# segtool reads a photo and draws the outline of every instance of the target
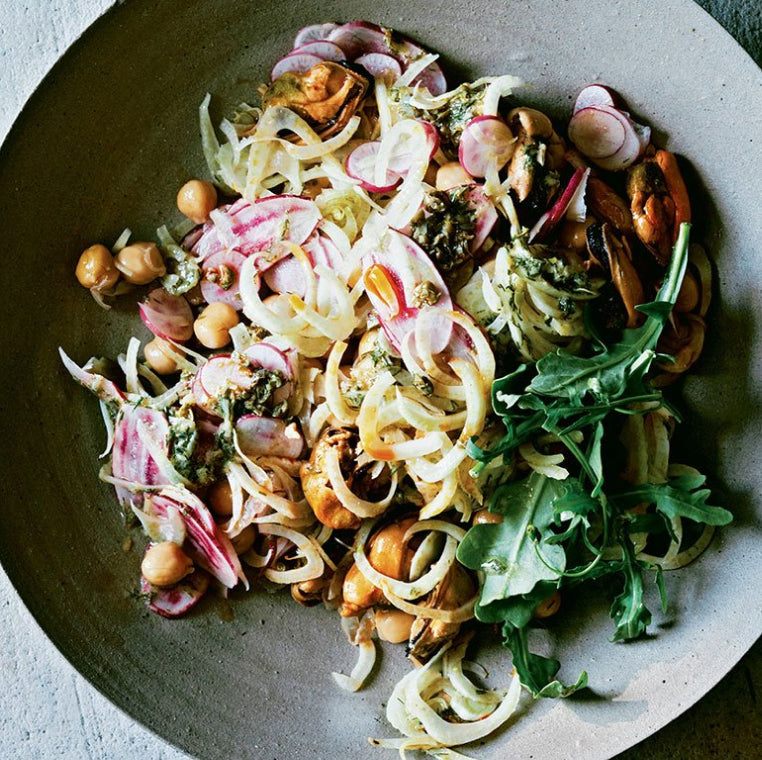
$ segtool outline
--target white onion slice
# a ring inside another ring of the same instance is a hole
[[[350,490],[341,472],[338,451],[336,447],[329,447],[325,456],[326,473],[329,479],[331,486],[342,505],[351,512],[361,518],[371,518],[376,517],[383,513],[391,502],[396,492],[398,478],[396,470],[392,475],[389,491],[386,497],[377,503],[361,499]]]
[[[342,424],[354,425],[357,418],[357,411],[349,407],[342,394],[339,384],[339,370],[341,359],[348,346],[345,342],[339,341],[334,344],[328,357],[325,374],[325,390],[326,398],[330,411]]]
[[[365,523],[357,534],[357,548],[354,554],[356,564],[361,573],[371,583],[385,593],[389,592],[406,600],[418,599],[429,593],[440,583],[447,573],[455,560],[455,554],[458,543],[452,536],[448,535],[440,556],[429,571],[413,582],[408,582],[395,579],[381,573],[372,566],[365,553],[365,544],[376,523]]]
[[[290,584],[318,578],[324,573],[324,561],[308,537],[297,531],[281,525],[262,523],[257,526],[261,535],[272,535],[288,539],[295,545],[306,562],[303,566],[289,570],[280,571],[269,568],[264,571],[265,577],[270,581],[281,584]]]
[[[351,692],[356,692],[362,687],[365,681],[370,674],[375,663],[376,655],[376,648],[371,637],[374,627],[374,619],[372,611],[368,611],[357,624],[355,630],[351,633],[347,631],[350,641],[359,649],[357,661],[349,676],[333,671],[332,676],[341,689]],[[346,619],[342,619],[342,626],[346,632],[345,623]]]

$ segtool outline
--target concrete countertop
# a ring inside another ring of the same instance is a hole
[[[63,659],[27,612],[4,573],[0,569],[0,605],[3,635],[0,639],[0,758],[11,760],[45,760],[52,758],[103,760],[180,760],[188,757],[148,732],[108,702]],[[621,756],[621,760],[673,760],[711,758],[751,760],[762,757],[762,706],[756,694],[762,693],[762,642],[758,644],[707,697],[657,735]],[[112,0],[0,0],[0,142],[4,137],[27,97],[60,55],[85,28],[112,4]],[[701,4],[725,25],[758,61],[762,63],[762,2],[758,0],[701,0]]]

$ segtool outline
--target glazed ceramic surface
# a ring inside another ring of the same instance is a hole
[[[750,187],[762,173],[762,74],[719,27],[693,3],[558,2],[295,2],[129,0],[98,21],[56,66],[21,114],[0,155],[4,258],[0,312],[2,342],[0,558],[23,599],[49,636],[78,669],[118,705],[162,736],[200,758],[379,758],[365,737],[392,736],[381,706],[408,665],[399,649],[386,649],[369,688],[353,696],[336,689],[329,672],[351,668],[354,654],[329,611],[297,607],[286,595],[235,592],[229,601],[208,599],[188,618],[170,622],[146,613],[134,597],[141,548],[124,549],[127,533],[112,491],[97,480],[103,434],[96,402],[66,376],[55,351],[62,344],[80,362],[95,354],[117,355],[131,333],[147,338],[129,298],[104,313],[76,284],[71,274],[79,251],[94,241],[112,242],[127,225],[141,238],[175,216],[173,195],[187,177],[205,173],[197,133],[197,105],[211,91],[216,118],[242,100],[256,101],[255,90],[302,25],[330,19],[366,19],[397,28],[442,53],[450,78],[509,72],[531,82],[520,99],[563,117],[582,84],[603,80],[624,94],[634,113],[654,126],[667,147],[689,158],[696,205],[695,236],[709,247],[720,271],[708,347],[697,370],[687,381],[682,406],[687,419],[679,444],[686,458],[711,474],[718,496],[738,517],[697,563],[668,577],[670,609],[653,621],[653,638],[630,645],[612,645],[606,600],[596,595],[576,600],[558,625],[538,636],[540,647],[561,656],[568,679],[587,668],[592,690],[565,702],[524,703],[521,715],[485,745],[467,749],[473,757],[608,758],[661,727],[714,685],[762,633],[762,612],[748,595],[762,580],[760,431],[760,303],[762,216]],[[495,683],[501,682],[500,651],[484,650]]]

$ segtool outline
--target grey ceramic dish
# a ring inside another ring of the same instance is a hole
[[[655,621],[653,639],[627,646],[611,644],[605,605],[589,599],[545,637],[545,647],[562,653],[568,676],[587,666],[593,697],[537,705],[484,746],[468,750],[477,757],[608,758],[666,724],[715,684],[762,633],[762,609],[748,603],[748,589],[761,581],[759,428],[760,304],[762,217],[748,178],[762,176],[762,74],[719,27],[693,3],[678,1],[639,4],[593,0],[506,2],[299,2],[273,4],[248,1],[130,0],[99,20],[54,68],[19,118],[0,154],[0,195],[3,205],[3,265],[2,342],[0,558],[26,604],[56,645],[88,679],[136,719],[201,759],[379,757],[364,737],[390,735],[380,706],[407,665],[400,652],[386,652],[369,689],[353,697],[335,689],[328,672],[348,668],[352,658],[333,614],[299,608],[286,598],[256,594],[208,604],[186,619],[170,623],[146,614],[130,593],[136,586],[138,550],[123,551],[125,533],[113,495],[96,480],[102,437],[96,403],[70,381],[58,363],[55,347],[64,344],[77,359],[119,352],[138,321],[127,303],[105,314],[73,283],[72,271],[78,251],[95,240],[112,241],[127,224],[142,238],[171,215],[175,190],[186,177],[204,172],[197,138],[196,107],[209,89],[219,115],[252,93],[299,27],[328,18],[365,18],[401,29],[442,52],[453,75],[512,72],[531,82],[526,100],[561,114],[581,84],[602,79],[625,94],[634,112],[655,125],[672,149],[691,158],[691,183],[699,200],[695,229],[718,260],[720,292],[706,354],[685,387],[689,457],[712,474],[720,498],[733,507],[738,519],[690,569],[669,576],[670,611]]]

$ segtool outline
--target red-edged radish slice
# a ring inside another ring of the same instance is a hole
[[[452,309],[452,301],[446,284],[430,258],[412,239],[394,230],[388,230],[379,249],[370,254],[363,276],[367,294],[379,318],[379,322],[392,345],[399,351],[408,334],[414,329],[416,316],[421,309],[415,305],[417,287],[424,283],[432,284],[439,294],[436,303],[425,308]],[[437,353],[444,349],[451,337],[452,323],[449,319],[433,320],[431,335],[431,352]]]
[[[595,106],[603,106],[616,107],[618,99],[613,91],[604,85],[598,84],[592,84],[582,89],[576,98],[573,110],[575,114],[579,111],[585,108]]]
[[[313,55],[318,57],[325,61],[341,62],[347,59],[342,49],[337,45],[327,40],[316,40],[318,41],[309,42],[293,50],[288,57],[295,55]]]
[[[569,137],[580,152],[602,168],[613,171],[625,169],[637,160],[650,140],[650,128],[635,124],[627,114],[615,108],[607,106],[595,106],[582,109],[572,116],[569,125]]]
[[[214,522],[209,511],[199,498],[187,491],[172,490],[172,497],[163,491],[151,497],[152,506],[157,513],[165,512],[171,507],[178,509],[185,522],[187,551],[193,560],[227,588],[234,588],[242,572],[239,560],[230,541]]]
[[[432,96],[437,96],[447,92],[448,86],[446,78],[438,62],[434,61],[427,67],[413,80],[413,84],[427,89]]]
[[[239,446],[246,456],[275,456],[295,459],[300,456],[304,448],[304,439],[302,435],[293,423],[288,424],[282,419],[263,417],[252,414],[242,416],[236,421],[235,428]]]
[[[252,386],[252,374],[249,368],[239,360],[234,358],[229,354],[220,354],[210,357],[199,369],[196,376],[204,392],[212,399],[216,398],[227,389],[233,389],[246,390]]]
[[[122,414],[115,425],[111,464],[112,476],[133,483],[144,485],[170,485],[170,480],[162,471],[158,462],[153,458],[145,441],[147,435],[157,448],[166,452],[169,427],[166,417],[162,412],[146,407],[124,406]],[[117,497],[122,505],[130,504],[140,507],[143,501],[143,495],[134,493],[123,487],[116,487]]]
[[[294,369],[288,354],[273,345],[266,342],[260,342],[247,347],[243,352],[254,367],[280,373],[287,381],[273,392],[273,403],[278,404],[288,400],[292,396],[294,389]]]
[[[209,576],[203,571],[197,569],[173,587],[165,589],[159,589],[150,585],[146,579],[141,576],[140,585],[141,594],[146,598],[146,604],[151,611],[165,618],[176,618],[185,614],[198,603],[205,593],[209,585]]]
[[[269,251],[258,267],[261,271],[290,253],[286,247],[274,245],[280,241],[288,241],[300,245],[313,233],[322,217],[315,203],[310,199],[289,195],[280,195],[259,199],[253,203],[242,198],[225,210],[217,209],[212,223],[204,228],[204,232],[193,250],[198,259],[203,260],[219,251],[232,250],[247,256],[264,251]]]
[[[328,40],[338,45],[345,53],[350,60],[367,53],[376,53],[391,54],[386,35],[380,26],[360,21],[346,23],[331,32],[328,36]]]
[[[567,207],[565,214],[565,218],[572,221],[580,222],[584,222],[587,216],[587,207],[585,194],[590,173],[590,168],[583,168],[583,176],[572,197]]]
[[[288,379],[292,379],[294,375],[293,367],[286,353],[272,344],[265,342],[260,342],[248,346],[243,352],[244,354],[254,366],[263,368],[272,372],[278,372]]]
[[[402,134],[402,138],[393,148],[389,160],[388,166],[389,170],[397,173],[402,176],[406,175],[410,167],[415,161],[420,159],[418,152],[423,150],[415,136],[416,133],[407,132]],[[427,160],[430,161],[434,156],[439,148],[440,138],[438,130],[431,124],[423,120],[415,120],[421,128],[425,136],[426,146],[428,153]],[[415,147],[411,148],[411,140]]]
[[[206,225],[199,225],[189,232],[182,240],[180,244],[180,247],[187,251],[191,250],[196,246],[204,231]]]
[[[337,24],[329,22],[327,23],[310,25],[300,29],[295,38],[294,43],[294,48],[298,48],[308,43],[327,39],[331,32],[338,28]]]
[[[362,188],[367,191],[377,193],[386,193],[391,191],[401,182],[401,177],[396,171],[388,170],[382,184],[375,184],[376,159],[381,143],[377,141],[361,143],[346,157],[345,168],[349,176],[359,181]]]
[[[570,139],[582,154],[595,161],[612,156],[618,152],[626,141],[629,124],[629,120],[622,112],[607,106],[591,106],[577,111],[572,117],[569,123],[568,132]]]
[[[239,290],[241,269],[246,259],[245,255],[232,251],[224,251],[208,257],[203,261],[202,272],[201,291],[206,303],[222,302],[227,303],[239,311],[243,308],[243,305]]]
[[[266,284],[273,292],[281,294],[286,293],[294,294],[303,297],[307,291],[307,280],[303,266],[292,254],[281,259],[265,271],[262,276]]]
[[[362,66],[373,78],[384,77],[388,75],[395,79],[402,75],[402,68],[398,60],[392,56],[384,53],[367,53],[355,59],[354,63]]]
[[[499,170],[506,164],[513,154],[515,147],[515,140],[510,128],[500,117],[481,115],[470,120],[463,129],[459,145],[459,160],[464,169],[473,177],[484,177],[491,166],[495,166]]]
[[[468,191],[466,197],[469,204],[474,210],[475,218],[474,237],[471,244],[471,251],[475,252],[480,249],[494,228],[498,220],[498,214],[494,204],[484,191],[480,185],[473,185]]]
[[[170,294],[162,287],[151,290],[139,304],[139,310],[141,318],[144,323],[153,334],[162,339],[184,342],[190,339],[193,334],[193,315],[189,304],[184,297]]]
[[[330,238],[320,235],[313,235],[303,246],[314,266],[322,265],[334,270],[340,270],[344,263],[344,258],[336,245]]]
[[[286,73],[304,73],[323,60],[319,56],[307,53],[296,53],[284,57],[276,63],[271,72],[270,79],[274,81]]]
[[[568,210],[578,191],[587,180],[590,171],[579,168],[573,174],[565,189],[550,209],[543,214],[529,232],[528,243],[539,242],[545,239],[561,220]]]

